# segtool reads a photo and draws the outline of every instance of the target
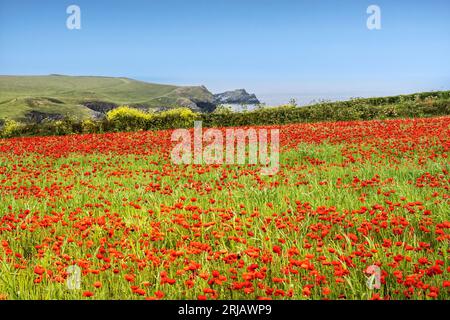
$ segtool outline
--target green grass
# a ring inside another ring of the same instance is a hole
[[[281,245],[284,253],[290,247],[300,247],[300,254],[294,259],[304,259],[306,254],[323,255],[328,261],[339,260],[339,255],[350,255],[362,248],[334,240],[333,235],[345,235],[350,232],[361,235],[355,228],[364,221],[368,222],[375,217],[368,214],[343,214],[364,205],[370,208],[375,204],[385,204],[386,200],[404,204],[408,201],[422,201],[425,207],[432,211],[435,223],[448,219],[450,204],[445,202],[437,204],[431,196],[436,190],[430,187],[418,188],[408,182],[427,172],[437,176],[447,166],[431,161],[418,166],[416,157],[404,159],[398,167],[358,163],[342,166],[341,145],[322,144],[313,146],[305,144],[281,155],[283,174],[263,179],[267,182],[279,182],[279,186],[258,188],[254,175],[242,175],[224,180],[226,191],[215,189],[203,195],[191,185],[193,179],[202,183],[201,193],[207,185],[215,186],[222,170],[212,170],[200,175],[194,167],[167,172],[167,164],[156,156],[75,155],[59,159],[37,159],[33,155],[14,161],[4,159],[1,165],[11,168],[15,164],[21,164],[28,172],[10,168],[9,172],[12,176],[7,185],[17,182],[29,187],[33,185],[44,190],[53,190],[55,185],[71,187],[58,196],[28,197],[22,198],[6,192],[0,203],[0,211],[7,212],[10,204],[13,212],[27,208],[41,217],[62,214],[64,218],[39,231],[32,232],[19,230],[0,235],[0,240],[8,240],[12,250],[26,256],[28,268],[15,271],[7,261],[8,256],[4,255],[0,261],[0,293],[11,299],[82,299],[82,291],[91,290],[97,299],[134,299],[140,297],[132,293],[124,275],[134,270],[137,276],[134,285],[140,286],[148,281],[147,296],[160,289],[170,299],[195,299],[209,286],[206,280],[197,279],[193,288],[188,290],[184,283],[191,273],[177,274],[189,259],[203,264],[200,273],[215,270],[228,276],[227,285],[214,287],[222,299],[246,299],[265,295],[264,290],[257,289],[252,295],[226,289],[231,282],[228,271],[231,266],[205,252],[188,254],[182,240],[183,235],[194,241],[213,244],[213,251],[242,252],[250,246],[271,252],[273,245]],[[82,290],[67,290],[66,285],[45,278],[41,284],[34,284],[33,266],[40,265],[49,270],[55,270],[55,263],[63,260],[49,248],[59,235],[65,238],[60,253],[91,261],[91,269],[99,269],[103,263],[94,258],[107,234],[105,228],[94,224],[87,225],[83,245],[67,242],[67,236],[79,240],[73,226],[84,218],[89,221],[105,215],[106,209],[112,213],[119,213],[122,226],[108,242],[119,240],[114,247],[127,254],[121,259],[113,259],[113,267],[97,274],[84,274],[82,281]],[[395,283],[388,265],[394,254],[407,254],[415,262],[423,256],[438,260],[440,250],[445,251],[444,244],[435,241],[418,230],[423,218],[420,212],[412,214],[400,206],[390,213],[390,218],[402,215],[416,231],[413,239],[406,234],[394,236],[389,228],[378,233],[371,231],[363,248],[379,250],[368,260],[379,261],[388,272],[387,283],[378,293],[401,299],[403,287]],[[321,266],[318,260],[311,260],[320,274],[330,281],[322,286],[333,289],[328,298],[367,299],[374,293],[365,286],[364,269],[367,263],[355,257],[355,266],[347,269],[343,284],[334,283],[334,270],[332,266]],[[343,220],[356,225],[351,227],[345,223],[332,225],[322,253],[302,249],[302,242],[311,231],[310,226],[331,224],[319,215],[295,213],[295,201],[309,202],[312,208],[334,206]],[[293,299],[305,299],[301,289],[307,284],[314,283],[314,277],[301,268],[298,274],[283,275],[288,257],[274,255],[265,280],[255,282],[286,291],[293,289]],[[205,212],[199,216],[202,223],[215,222],[213,226],[195,229],[196,219],[193,212],[181,210],[166,212],[162,208],[178,203],[181,196],[198,198],[194,205],[203,208],[225,208],[234,212],[234,218],[225,222],[216,211]],[[385,251],[379,244],[385,238],[405,242],[418,248],[420,241],[430,242],[433,252],[406,252],[400,247]],[[149,265],[138,271],[136,266],[139,259],[146,260],[145,249],[164,261],[170,256],[158,250],[183,250],[183,255],[167,264]],[[382,182],[394,177],[392,182],[373,187],[337,189],[335,184],[339,177],[345,185],[355,176],[362,180],[370,179],[377,174]],[[160,224],[159,230],[164,237],[151,243],[144,247],[142,233],[152,233],[154,224]],[[264,223],[266,218],[298,223],[299,230],[276,228],[274,223]],[[173,188],[172,194],[145,191],[150,182]],[[178,280],[174,285],[160,285],[161,271],[167,271],[169,277]],[[39,258],[35,246],[46,242],[45,237],[53,239],[45,253]],[[399,268],[406,275],[415,273],[413,263],[402,262]],[[190,228],[185,228],[173,221],[175,213],[183,215]],[[318,166],[309,164],[305,156],[319,157],[327,163]],[[440,288],[443,276],[437,276],[427,282]],[[229,236],[246,237],[247,244],[230,241]],[[313,289],[311,298],[323,298],[318,285]],[[388,196],[376,192],[379,187],[383,191],[395,189],[396,193]],[[32,172],[39,172],[41,178],[26,182]],[[242,255],[245,267],[256,261],[252,258]],[[82,210],[73,222],[67,216],[78,209]],[[138,210],[128,206],[129,202],[139,203],[143,208]],[[215,231],[227,233],[214,243]],[[272,277],[286,278],[287,282],[273,283]],[[308,183],[293,187],[293,182],[305,179]],[[99,280],[104,287],[96,290],[92,284]],[[444,289],[440,293],[440,299],[449,299]],[[254,209],[260,213],[256,218],[249,218]],[[363,192],[367,194],[364,204],[359,199]],[[83,176],[83,172],[91,172],[95,168],[95,175]],[[334,248],[338,254],[329,253],[326,248]],[[93,247],[86,246],[87,239],[93,241]],[[125,229],[137,230],[124,236]],[[121,172],[120,176],[110,176],[114,171]],[[286,239],[286,244],[280,244],[277,239]],[[116,267],[121,270],[116,274],[111,271]],[[154,215],[148,215],[149,208],[155,211]],[[273,209],[266,207],[269,202],[274,204]],[[217,200],[215,205],[210,204],[209,199]],[[263,224],[268,229],[264,232],[260,231]],[[100,204],[96,208],[87,204]],[[285,182],[287,176],[292,183]],[[181,178],[175,182],[174,176]],[[240,214],[244,209],[248,214]],[[423,295],[415,298],[427,298]]]
[[[213,98],[212,94],[204,87],[185,87],[148,83],[127,78],[49,75],[51,76],[0,76],[0,119],[25,120],[26,113],[33,110],[39,112],[60,114],[82,119],[88,118],[91,110],[82,105],[83,101],[98,101],[115,103],[119,105],[126,104],[135,104],[144,105],[150,108],[164,106],[175,106],[183,102],[188,102],[193,100],[210,102]]]

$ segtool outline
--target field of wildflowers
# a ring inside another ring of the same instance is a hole
[[[260,176],[258,165],[176,165],[171,162],[171,130],[2,139],[0,145],[0,299],[450,299],[450,165],[448,156],[450,147],[450,116],[424,119],[408,119],[300,124],[265,127],[280,129],[280,169],[274,176]],[[367,285],[368,272],[376,265],[381,273],[379,289]],[[74,267],[80,268],[80,283],[75,287],[66,285]]]

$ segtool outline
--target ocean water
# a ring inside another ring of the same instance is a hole
[[[293,98],[298,106],[304,106],[309,105],[323,101],[335,101],[348,100],[354,97],[350,95],[315,95],[293,94],[256,94],[262,105],[269,106],[277,106],[289,104]],[[229,107],[234,111],[243,111],[245,110],[250,111],[255,109],[260,106],[251,104],[247,105],[235,104],[225,104]]]
[[[268,94],[264,93],[265,94],[256,94],[259,100],[263,103],[268,106],[277,106],[287,104],[293,99],[295,100],[297,105],[304,106],[316,103],[322,101],[336,101],[347,100],[355,97],[355,95],[347,94],[337,94],[321,93],[315,94],[293,93],[272,93]]]

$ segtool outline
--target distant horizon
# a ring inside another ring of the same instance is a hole
[[[427,88],[416,90],[412,89],[384,91],[375,92],[373,91],[367,92],[347,90],[340,93],[336,92],[319,92],[315,93],[307,92],[302,93],[297,91],[289,92],[265,92],[252,91],[251,89],[243,87],[233,87],[216,90],[211,89],[208,84],[202,83],[197,83],[191,84],[166,81],[158,81],[153,78],[149,77],[114,76],[103,74],[69,74],[52,72],[48,74],[0,74],[0,76],[62,76],[85,77],[127,78],[148,83],[178,86],[205,86],[211,93],[216,94],[240,89],[244,89],[251,94],[255,94],[261,103],[271,106],[286,104],[292,99],[296,100],[297,104],[302,106],[321,101],[343,101],[355,98],[364,98],[406,95],[422,92],[443,91],[450,90],[450,86],[438,88]]]

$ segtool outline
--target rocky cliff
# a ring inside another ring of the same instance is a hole
[[[244,89],[236,89],[238,90],[231,91],[227,91],[223,93],[215,94],[214,97],[214,101],[216,105],[223,104],[259,104],[260,102],[256,96],[255,94],[250,94]]]

